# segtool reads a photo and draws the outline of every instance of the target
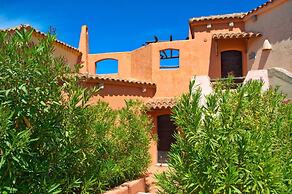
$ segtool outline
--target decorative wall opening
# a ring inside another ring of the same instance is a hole
[[[102,60],[101,60],[95,63],[96,69],[96,74],[114,74],[118,73],[118,60],[114,59],[104,59]]]
[[[171,144],[175,142],[175,140],[174,135],[176,131],[176,127],[174,123],[171,119],[169,114],[165,115],[161,115],[157,117],[157,124],[158,142],[157,146],[158,154],[158,163],[167,163],[167,157],[169,150],[170,152]]]
[[[229,51],[225,51],[221,52],[221,77],[224,78],[228,77],[229,76],[238,77],[242,77],[243,73],[242,72],[242,51],[230,50]]]
[[[174,69],[179,68],[179,50],[177,49],[165,49],[160,51],[160,69]]]

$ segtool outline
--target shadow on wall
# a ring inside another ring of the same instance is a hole
[[[104,86],[104,87],[98,94],[98,95],[103,97],[108,96],[129,96],[144,97],[148,97],[150,98],[154,96],[156,92],[156,88],[155,87],[139,86],[133,86],[121,85],[109,84],[105,83]]]
[[[271,51],[272,50],[262,50],[260,59],[259,64],[259,69],[264,69],[265,65],[266,64]]]
[[[211,25],[211,28],[207,28],[206,25],[192,26],[191,27],[194,38],[196,36],[196,32],[207,32],[216,31],[220,31],[224,30],[233,31],[237,29],[241,30],[239,31],[244,31],[244,23],[242,22],[234,22],[233,18],[228,20],[224,21],[224,23],[216,23]],[[234,26],[229,25],[230,21],[231,23],[232,21]]]
[[[217,64],[218,51],[216,49],[218,42],[215,40],[211,39],[212,43],[211,41],[211,50],[209,58],[209,65],[208,72],[208,76],[212,79],[220,78],[221,76],[221,68],[219,68],[219,64]]]
[[[255,61],[255,64],[252,60],[249,64],[252,69],[266,69],[277,66],[287,69],[292,72],[291,64],[292,54],[291,56],[292,46],[292,30],[291,26],[292,16],[291,12],[292,8],[292,1],[278,1],[282,3],[278,6],[267,11],[262,14],[258,14],[256,20],[247,20],[245,25],[246,31],[259,32],[264,36],[259,39],[257,39],[248,43],[249,47],[249,51],[253,51],[259,53],[263,46],[265,40],[267,39],[273,47],[271,52],[264,51],[261,55],[258,55],[259,61]]]
[[[291,41],[292,35],[291,25],[292,17],[291,13],[292,7],[292,1],[282,1],[283,3],[267,12],[263,12],[263,14],[258,14],[256,18],[256,20],[250,20],[246,21],[245,27],[247,31],[259,32],[263,34],[263,40],[267,38],[272,45],[273,45],[281,43],[283,41]]]
[[[271,88],[272,87],[279,87],[279,90],[286,95],[287,95],[287,98],[291,100],[292,98],[292,89],[291,91],[292,85],[292,73],[284,69],[280,68],[272,68],[268,69],[268,75]]]

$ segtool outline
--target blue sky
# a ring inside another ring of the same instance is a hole
[[[12,27],[21,24],[29,24],[38,29],[44,32],[48,31],[49,26],[55,27],[58,39],[78,48],[78,44],[81,26],[85,24],[89,26],[90,49],[90,53],[121,51],[127,51],[135,49],[139,47],[146,41],[153,40],[153,35],[158,36],[162,40],[167,40],[172,33],[174,40],[179,39],[185,39],[188,35],[188,19],[192,17],[239,12],[245,12],[250,10],[265,2],[267,0],[206,0],[202,1],[194,0],[98,0],[52,0],[48,1],[42,0],[0,0],[0,28]]]

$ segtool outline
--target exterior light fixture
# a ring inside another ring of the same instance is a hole
[[[251,20],[254,22],[256,22],[258,18],[257,15],[253,15],[252,17],[251,15]]]
[[[102,89],[100,90],[104,89],[104,85],[105,84],[101,83],[97,85],[99,89]]]
[[[234,22],[230,22],[229,25],[229,27],[234,27]]]
[[[269,41],[266,39],[264,42],[262,50],[272,50],[272,47]]]
[[[248,56],[249,58],[249,60],[254,60],[256,58],[256,54],[253,50],[252,52],[250,52]]]
[[[207,29],[210,29],[212,26],[212,24],[207,24],[206,28],[207,26]]]

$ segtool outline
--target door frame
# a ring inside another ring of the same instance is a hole
[[[174,127],[175,128],[170,128],[169,134],[167,134],[172,136],[173,137],[166,137],[170,139],[165,139],[165,141],[169,140],[169,146],[171,146],[171,144],[175,142],[173,135],[176,133],[177,129],[175,125],[174,121],[171,120],[171,114],[160,114],[162,115],[157,115],[157,163],[166,163],[167,157],[159,158],[160,153],[161,155],[161,156],[166,154],[170,151],[170,147],[169,150],[159,150],[159,140],[160,142],[159,133],[160,135],[159,130],[159,117],[161,117],[168,116],[170,120],[169,119],[170,123],[169,122],[170,127]],[[164,152],[166,153],[161,153]]]
[[[243,77],[245,73],[244,70],[245,70],[244,67],[245,66],[244,61],[244,54],[241,50],[231,49],[229,50],[222,50],[220,53],[220,59],[219,57],[220,63],[220,72],[221,78],[226,78],[223,75],[223,68],[222,57],[222,53],[235,52],[240,53],[241,57],[241,76],[238,77]]]

